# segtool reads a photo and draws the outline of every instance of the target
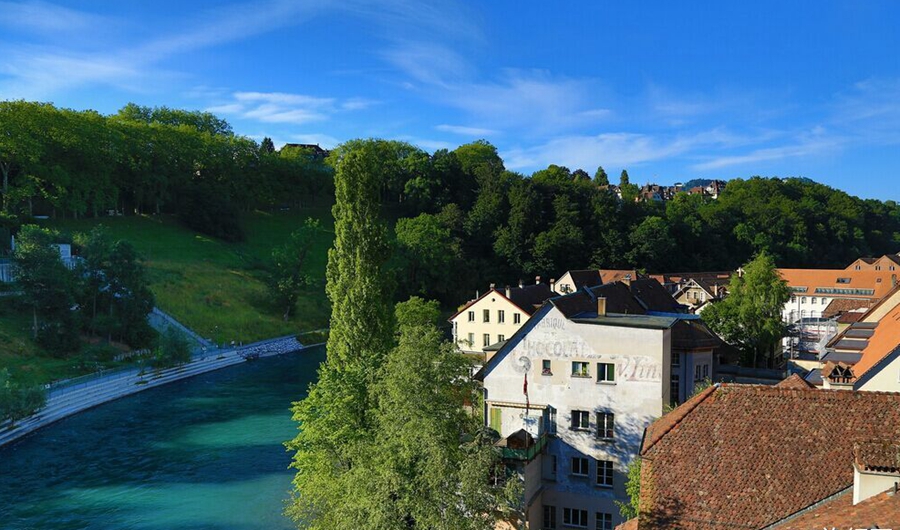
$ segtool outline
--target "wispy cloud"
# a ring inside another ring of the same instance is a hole
[[[758,148],[742,154],[711,157],[706,161],[692,165],[693,169],[702,171],[720,169],[735,166],[746,166],[751,167],[760,163],[818,155],[825,153],[832,153],[840,149],[847,144],[848,138],[834,135],[820,127],[816,127],[814,130],[796,135],[790,139],[788,145],[780,145],[772,147]]]
[[[14,2],[6,1],[0,1],[0,26],[6,27],[8,31],[19,31],[24,30],[42,33],[63,33],[68,34],[98,29],[110,21],[107,17],[83,11],[73,9],[41,1]]]
[[[475,127],[462,126],[445,124],[436,125],[435,129],[443,132],[447,132],[464,136],[473,137],[481,137],[481,138],[498,135],[498,131],[491,129]]]
[[[206,108],[210,112],[268,123],[278,123],[300,125],[326,120],[336,113],[362,110],[373,104],[373,101],[356,98],[340,101],[335,98],[316,97],[307,95],[276,92],[236,92],[230,96],[232,100]]]

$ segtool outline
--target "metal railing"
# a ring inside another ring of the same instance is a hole
[[[534,459],[543,449],[546,446],[548,439],[547,433],[543,433],[538,438],[533,445],[526,448],[515,449],[507,447],[501,447],[501,455],[503,459],[510,460],[524,461],[528,462]]]

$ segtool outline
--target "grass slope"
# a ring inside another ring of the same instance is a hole
[[[247,342],[326,327],[330,313],[324,290],[327,250],[333,242],[333,223],[329,206],[274,214],[258,212],[248,215],[243,220],[248,240],[242,243],[232,244],[214,240],[182,227],[173,218],[150,216],[58,221],[44,221],[45,224],[66,232],[87,232],[99,223],[105,225],[113,237],[130,241],[144,257],[157,305],[202,335],[221,343],[233,340]],[[94,365],[84,363],[77,355],[67,359],[56,358],[41,350],[31,339],[30,314],[17,305],[12,297],[0,297],[0,368],[7,368],[17,380],[39,383],[81,375],[92,370]],[[315,243],[308,269],[318,282],[300,298],[297,311],[290,321],[282,321],[280,309],[272,306],[268,299],[265,281],[265,266],[274,247],[282,244],[309,217],[318,218],[325,230]],[[107,363],[110,367],[122,363]]]
[[[87,232],[98,224],[106,225],[112,237],[129,240],[144,258],[158,306],[202,335],[220,343],[234,341],[248,342],[326,326],[330,312],[324,292],[325,268],[328,250],[333,240],[333,223],[329,206],[277,213],[257,212],[246,216],[243,221],[247,237],[243,243],[227,243],[204,236],[183,227],[169,216],[146,216],[58,221],[48,222],[52,226],[66,232]],[[274,247],[283,244],[308,217],[319,219],[324,229],[310,256],[309,270],[318,283],[302,296],[297,311],[290,321],[282,321],[280,310],[270,303],[265,284],[265,266]]]

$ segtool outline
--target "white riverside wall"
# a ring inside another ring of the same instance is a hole
[[[259,358],[268,357],[301,350],[319,344],[306,346],[300,343],[295,336],[290,336],[258,342],[238,348],[226,350],[211,350],[193,358],[190,363],[162,370],[145,369],[143,373],[137,368],[105,378],[92,381],[87,385],[61,389],[50,396],[45,407],[33,415],[20,421],[11,429],[0,426],[0,447],[19,439],[43,427],[67,417],[97,406],[144,390],[247,361],[246,356],[251,355]]]

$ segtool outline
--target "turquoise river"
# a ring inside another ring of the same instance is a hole
[[[276,530],[293,528],[282,512],[291,487],[290,457],[282,444],[297,432],[290,413],[291,402],[304,397],[325,352],[322,348],[242,364],[144,392],[96,408],[58,422],[0,451],[0,530],[120,530]]]

